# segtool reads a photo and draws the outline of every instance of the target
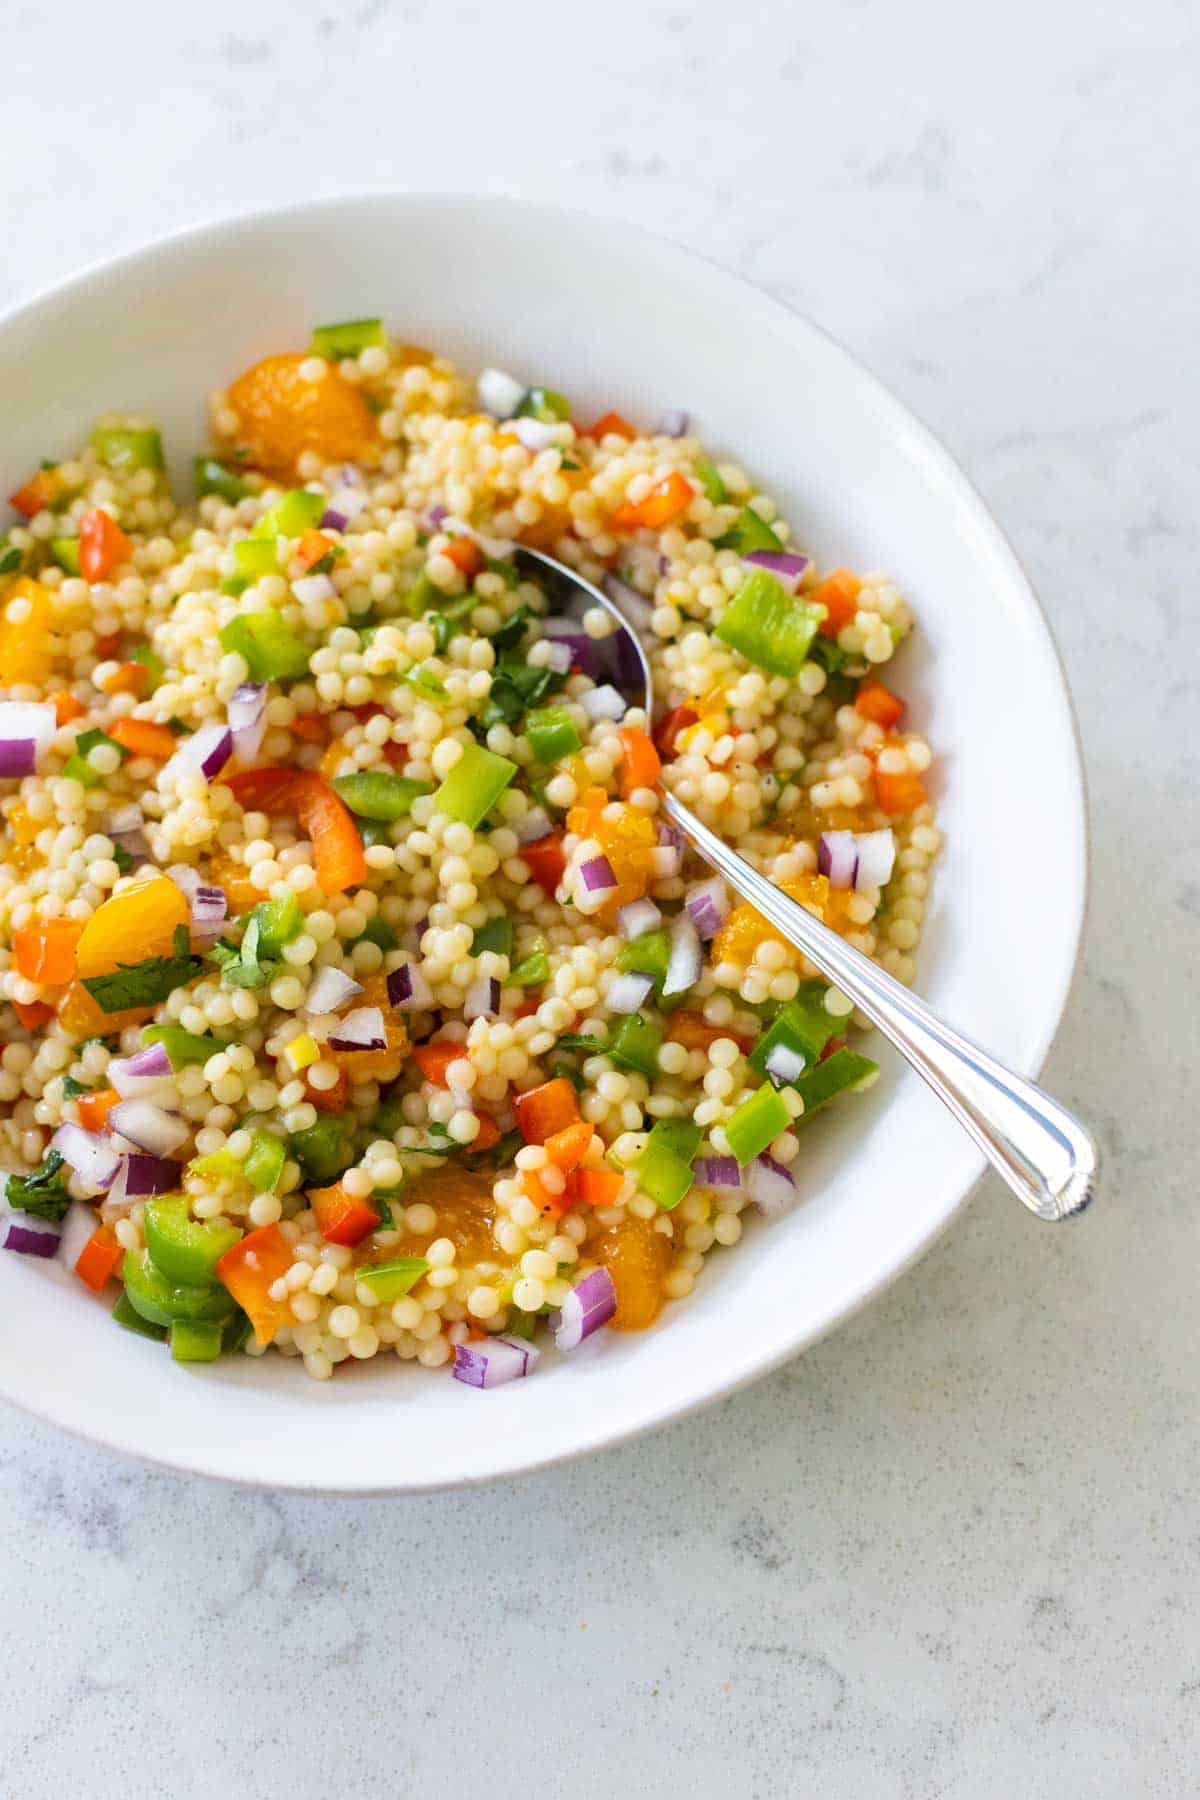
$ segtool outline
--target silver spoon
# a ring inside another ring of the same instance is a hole
[[[942,1020],[917,997],[759,873],[664,787],[661,792],[663,812],[713,868],[842,991],[890,1040],[961,1123],[1017,1198],[1042,1221],[1057,1221],[1080,1213],[1091,1201],[1098,1164],[1097,1146],[1081,1122],[1040,1088],[1011,1071]],[[534,563],[603,608],[632,639],[644,679],[648,728],[653,725],[653,687],[650,667],[636,628],[617,603],[575,571],[540,551],[519,547],[516,558]]]

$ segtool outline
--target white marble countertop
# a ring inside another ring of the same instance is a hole
[[[6,25],[0,104],[6,240],[0,303],[179,223],[239,208],[365,186],[459,187],[547,196],[637,219],[707,251],[832,328],[940,432],[983,489],[1038,584],[1071,671],[1092,779],[1095,882],[1086,958],[1048,1080],[1101,1127],[1109,1162],[1103,1199],[1077,1228],[1039,1231],[990,1183],[950,1233],[880,1304],[800,1361],[701,1417],[584,1464],[461,1496],[361,1504],[252,1495],[147,1470],[0,1412],[1,1790],[14,1800],[445,1794],[698,1795],[862,1800],[1178,1796],[1196,1792],[1200,1487],[1194,1095],[1200,898],[1195,588],[1200,19],[1184,0],[951,7],[946,0],[841,0],[806,8],[780,0],[612,0],[599,16],[560,3],[486,7],[449,0],[210,0],[201,8],[112,0],[103,8],[18,6]]]

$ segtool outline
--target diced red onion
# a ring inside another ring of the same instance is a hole
[[[560,426],[558,422],[550,423],[526,417],[522,417],[513,421],[512,428],[522,445],[534,455],[559,443]]]
[[[698,931],[685,909],[672,922],[670,955],[662,989],[663,997],[667,998],[684,993],[694,987],[700,978],[703,958]]]
[[[613,888],[618,885],[616,876],[607,857],[599,855],[586,859],[580,866],[580,873],[586,890],[590,893]]]
[[[540,1353],[536,1346],[521,1338],[497,1335],[480,1342],[455,1345],[455,1359],[452,1376],[467,1385],[485,1389],[496,1387],[514,1379],[527,1377],[536,1366]]]
[[[363,986],[341,969],[331,966],[326,966],[319,969],[310,985],[302,1005],[302,1011],[311,1016],[334,1012],[356,995],[363,992]]]
[[[349,517],[342,511],[331,506],[327,507],[321,518],[320,524],[322,529],[333,529],[343,533],[349,523]]]
[[[876,832],[859,834],[857,838],[857,852],[858,860],[854,883],[858,891],[883,888],[892,877],[897,849],[892,829],[888,828]]]
[[[87,1186],[97,1191],[103,1191],[110,1186],[118,1171],[119,1159],[108,1138],[88,1131],[78,1123],[67,1122],[60,1126],[51,1140],[51,1145]]]
[[[802,554],[784,551],[754,550],[742,557],[744,561],[762,567],[777,577],[788,592],[794,594],[803,575],[810,565],[810,559]]]
[[[57,731],[57,715],[52,704],[8,701],[0,703],[0,777],[18,777],[34,773],[40,756]],[[0,679],[6,673],[0,668]]]
[[[822,833],[819,840],[818,859],[819,872],[827,877],[833,889],[848,889],[854,886],[858,855],[855,835],[848,831],[832,831]]]
[[[593,639],[580,630],[575,632],[557,634],[553,639],[555,643],[569,647],[571,654],[570,666],[593,678],[600,672],[604,654],[604,640]]]
[[[21,1254],[49,1258],[55,1255],[59,1246],[61,1235],[60,1227],[51,1221],[9,1206],[5,1201],[0,1207],[0,1247]]]
[[[757,1158],[748,1170],[747,1184],[751,1200],[757,1211],[765,1217],[776,1218],[789,1210],[798,1197],[793,1177],[784,1166],[768,1155],[764,1154]]]
[[[134,1098],[172,1086],[174,1082],[174,1073],[167,1050],[162,1043],[153,1043],[127,1058],[110,1060],[107,1073],[109,1081],[123,1099]]]
[[[613,685],[606,684],[593,688],[578,696],[579,703],[590,720],[608,719],[616,721],[622,719],[628,709],[627,703]]]
[[[191,896],[191,935],[194,945],[207,948],[217,941],[228,913],[228,903],[224,890],[216,886],[198,885]]]
[[[265,684],[243,683],[236,688],[228,703],[227,718],[233,737],[233,750],[243,763],[253,762],[261,747],[267,726],[267,688]]]
[[[345,517],[348,523],[358,517],[367,507],[369,503],[366,493],[362,490],[361,479],[357,472],[346,467],[342,471],[342,479],[341,484],[330,497],[329,507]]]
[[[806,1063],[802,1054],[786,1044],[780,1043],[773,1046],[766,1057],[764,1066],[766,1074],[776,1088],[787,1086],[795,1082],[804,1071]]]
[[[150,847],[145,835],[145,821],[139,805],[131,803],[114,810],[105,827],[106,834],[114,844],[119,846],[137,861],[149,859],[151,855]]]
[[[122,1156],[117,1174],[108,1192],[105,1209],[111,1208],[115,1217],[140,1200],[158,1194],[178,1191],[182,1178],[182,1165],[177,1161],[154,1154],[135,1153]]]
[[[656,428],[656,434],[677,438],[686,436],[689,423],[689,414],[682,410],[672,409],[665,412],[660,419]]]
[[[329,1046],[335,1050],[350,1051],[384,1049],[388,1046],[382,1010],[376,1006],[364,1006],[356,1009],[337,1022],[336,1033],[331,1033],[328,1039]]]
[[[73,1200],[64,1219],[59,1247],[59,1257],[66,1267],[72,1270],[97,1227],[96,1214],[91,1206],[81,1201]]]
[[[518,823],[515,829],[519,845],[536,842],[550,834],[553,829],[552,823],[547,813],[539,806],[530,809]]]
[[[720,877],[714,877],[689,889],[685,899],[685,907],[702,940],[708,941],[714,937],[728,917],[730,908],[725,884]]]
[[[437,530],[448,516],[450,510],[444,503],[438,503],[429,509],[427,516],[427,521],[432,530]]]
[[[182,741],[180,747],[164,767],[176,776],[186,773],[199,773],[210,782],[219,774],[231,757],[233,750],[233,736],[228,726],[213,722],[203,726]]]
[[[676,846],[668,844],[656,846],[650,853],[651,871],[654,878],[660,880],[672,879],[680,874],[682,869],[683,851]]]
[[[178,1114],[169,1112],[148,1099],[137,1097],[123,1100],[113,1107],[108,1115],[109,1126],[137,1147],[155,1157],[165,1157],[187,1140],[190,1128]]]
[[[619,933],[624,939],[633,939],[657,928],[662,921],[662,914],[653,901],[647,897],[622,905],[617,911],[616,920]]]
[[[652,604],[632,585],[610,572],[604,576],[602,584],[604,593],[622,611],[635,633],[648,629],[653,609]]]
[[[574,1350],[585,1339],[611,1319],[615,1312],[617,1301],[615,1285],[607,1268],[598,1267],[576,1283],[564,1298],[555,1331],[555,1344],[562,1351]]]
[[[494,978],[482,977],[471,985],[465,994],[463,1011],[465,1019],[469,1021],[481,1017],[495,1017],[500,1011],[500,982]]]
[[[627,1015],[638,1012],[647,1001],[653,989],[654,983],[653,977],[647,974],[631,972],[619,975],[613,982],[606,995],[606,1004],[609,1010],[615,1013]]]
[[[337,591],[328,574],[318,573],[298,578],[292,582],[292,590],[296,598],[304,605],[323,602],[335,598]]]
[[[720,1155],[697,1158],[693,1164],[694,1179],[697,1185],[721,1191],[741,1191],[743,1185],[741,1169],[735,1157]]]
[[[432,1006],[434,997],[432,988],[423,973],[412,965],[405,963],[390,971],[387,978],[387,989],[389,1004],[397,1010],[426,1010]]]
[[[559,674],[567,674],[571,667],[574,659],[570,644],[564,640],[557,640],[548,644],[544,658],[544,666]]]
[[[477,395],[481,408],[501,420],[507,420],[515,414],[525,395],[527,389],[512,376],[500,370],[490,368],[482,371],[477,380]]]

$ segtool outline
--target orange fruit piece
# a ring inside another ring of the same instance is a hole
[[[733,909],[728,919],[714,937],[712,954],[714,963],[728,961],[744,968],[752,964],[755,952],[761,943],[770,940],[785,942],[781,934],[749,903],[742,903]],[[816,909],[819,917],[832,924],[828,916],[831,895],[827,878],[820,875],[806,875],[779,884],[782,891],[797,900]]]
[[[166,875],[156,874],[137,879],[102,903],[85,925],[76,949],[76,967],[81,980],[112,972],[120,966],[134,964],[151,957],[173,955],[175,929],[190,922],[190,906],[180,889]]]
[[[311,449],[326,462],[370,460],[378,444],[378,427],[363,395],[332,366],[316,382],[303,379],[299,370],[308,357],[302,352],[266,357],[239,376],[229,389],[225,400],[238,421],[235,442],[247,452],[250,465],[285,481],[294,475],[299,456]]]
[[[393,1011],[388,1002],[386,974],[381,970],[367,977],[363,985],[363,994],[355,998],[354,1007],[378,1006],[382,1011],[388,1047],[378,1050],[330,1051],[330,1057],[351,1081],[373,1079],[381,1073],[397,1074],[399,1065],[409,1053],[409,1042],[403,1019]]]
[[[402,1243],[386,1250],[387,1257],[421,1255],[436,1238],[448,1237],[455,1245],[459,1263],[462,1268],[481,1261],[501,1263],[507,1261],[495,1243],[492,1229],[495,1212],[491,1177],[450,1164],[421,1173],[406,1184],[401,1201],[406,1207],[422,1202],[433,1207],[437,1216],[433,1230],[418,1234],[406,1232]]]
[[[587,1252],[609,1271],[616,1291],[617,1303],[611,1326],[619,1330],[641,1330],[654,1323],[665,1300],[664,1283],[672,1261],[672,1240],[654,1229],[654,1221],[627,1214],[620,1223],[603,1228],[586,1246]]]
[[[49,677],[53,661],[54,648],[50,635],[52,596],[48,587],[28,577],[20,576],[12,585],[5,597],[0,615],[0,668],[6,685],[21,683],[41,684]],[[13,618],[14,604],[16,612],[24,617]]]

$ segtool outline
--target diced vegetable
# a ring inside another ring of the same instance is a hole
[[[264,512],[253,528],[250,541],[261,540],[273,540],[277,537],[296,539],[319,525],[325,510],[325,499],[321,494],[302,488],[286,491],[278,502]]]
[[[96,1292],[100,1292],[116,1272],[124,1254],[110,1227],[101,1225],[93,1232],[74,1264],[75,1272],[84,1283]]]
[[[831,572],[807,597],[811,605],[824,607],[826,615],[819,627],[820,635],[835,640],[842,629],[853,622],[857,612],[857,602],[862,584],[850,569],[840,568]]]
[[[840,1093],[863,1090],[873,1084],[879,1072],[879,1065],[873,1060],[843,1047],[835,1051],[807,1072],[795,1085],[805,1105],[804,1117],[808,1118]]]
[[[731,528],[715,540],[718,549],[732,549],[742,556],[755,551],[783,551],[783,542],[758,511],[751,506],[745,506],[739,514]]]
[[[911,769],[898,772],[885,771],[876,766],[874,777],[876,798],[881,809],[890,816],[911,812],[926,803],[927,798],[921,776]]]
[[[360,1267],[356,1272],[356,1279],[368,1287],[381,1305],[390,1305],[407,1294],[428,1271],[431,1265],[422,1257],[393,1258],[393,1259]]]
[[[282,1174],[286,1157],[286,1147],[283,1139],[260,1127],[251,1133],[251,1146],[242,1164],[242,1173],[246,1181],[259,1192],[274,1192]]]
[[[742,1167],[750,1163],[790,1126],[791,1115],[785,1102],[773,1086],[766,1084],[740,1105],[726,1122],[725,1131],[730,1150]]]
[[[80,541],[78,537],[53,537],[50,543],[51,553],[56,564],[66,572],[78,576],[81,572],[81,564]]]
[[[576,1095],[571,1083],[564,1078],[559,1077],[516,1096],[514,1103],[518,1126],[527,1143],[543,1143],[579,1121],[579,1113]]]
[[[803,666],[817,629],[817,616],[808,603],[789,596],[776,578],[765,570],[755,569],[749,574],[724,611],[715,629],[716,636],[751,662],[773,674],[794,677]]]
[[[613,526],[619,531],[631,531],[641,528],[660,529],[686,513],[696,493],[690,481],[679,470],[674,470],[652,487],[638,503],[626,503],[616,509],[612,516]]]
[[[562,845],[562,832],[552,832],[534,842],[523,844],[518,853],[526,863],[534,880],[548,895],[553,896],[565,873],[566,863]]]
[[[568,709],[562,705],[531,710],[525,717],[525,733],[538,762],[554,763],[580,749],[582,742],[579,731]]]
[[[514,940],[514,929],[512,919],[502,914],[489,920],[474,931],[470,953],[476,957],[489,952],[507,957],[511,956]]]
[[[250,1318],[258,1343],[269,1344],[278,1327],[288,1315],[288,1303],[271,1299],[269,1290],[287,1271],[294,1259],[292,1248],[277,1226],[272,1224],[251,1232],[222,1255],[216,1266],[216,1274],[234,1300]]]
[[[657,1056],[663,1040],[663,1029],[638,1013],[623,1018],[610,1043],[607,1054],[618,1067],[640,1073],[651,1079],[657,1072]]]
[[[291,1135],[288,1142],[290,1152],[300,1166],[306,1181],[312,1183],[333,1183],[354,1158],[346,1123],[341,1117],[328,1115],[318,1118],[313,1125]]]
[[[599,1168],[579,1169],[575,1185],[576,1198],[583,1203],[598,1207],[606,1207],[616,1204],[623,1190],[624,1178],[619,1172]]]
[[[715,465],[705,459],[694,464],[694,472],[707,498],[715,504],[726,504],[729,498],[728,491]]]
[[[153,1324],[144,1318],[132,1305],[126,1292],[123,1289],[112,1310],[111,1316],[115,1322],[131,1333],[162,1342],[166,1336],[166,1328]]]
[[[312,354],[333,361],[357,357],[362,350],[376,346],[385,347],[387,342],[381,319],[375,318],[353,320],[314,327],[310,347]]]
[[[887,731],[898,723],[906,710],[906,703],[893,693],[877,678],[869,677],[861,683],[854,701],[854,708],[859,714]]]
[[[240,1241],[243,1234],[239,1227],[220,1220],[202,1221],[191,1219],[187,1197],[176,1194],[156,1196],[146,1200],[143,1212],[143,1227],[147,1248],[155,1266],[168,1280],[189,1286],[202,1287],[214,1279],[217,1264],[225,1253]]]
[[[329,1187],[310,1189],[309,1198],[322,1235],[328,1242],[351,1246],[358,1243],[380,1224],[380,1214],[367,1200],[348,1194],[339,1183]]]
[[[137,1311],[151,1323],[169,1327],[176,1319],[221,1323],[232,1315],[233,1308],[229,1293],[213,1282],[196,1285],[174,1282],[154,1262],[148,1249],[126,1252],[122,1263],[122,1275],[127,1296]],[[238,1245],[226,1255],[237,1255]]]
[[[238,474],[216,459],[208,456],[197,456],[194,460],[195,492],[198,499],[210,494],[216,494],[232,506],[255,490]]]
[[[91,435],[91,445],[101,463],[110,469],[125,472],[143,469],[159,469],[164,466],[160,432],[152,428],[131,428],[96,426]]]
[[[608,1268],[600,1267],[591,1271],[573,1286],[565,1297],[559,1312],[559,1322],[555,1334],[556,1347],[564,1351],[574,1350],[585,1339],[611,1319],[616,1311],[617,1299],[614,1282]]]
[[[175,1320],[168,1328],[167,1339],[171,1357],[178,1362],[211,1362],[219,1358],[223,1345],[223,1330],[221,1324],[199,1321]]]
[[[661,773],[661,762],[654,744],[644,731],[636,727],[622,727],[618,734],[622,749],[621,778],[622,795],[626,798],[637,788],[654,788]]]
[[[665,1128],[684,1121],[659,1121],[651,1130],[644,1148],[635,1165],[638,1186],[663,1211],[673,1210],[691,1188],[694,1178],[691,1164],[700,1140],[699,1128],[695,1128],[695,1139]]]
[[[515,417],[528,417],[547,424],[553,424],[568,421],[570,416],[570,404],[562,394],[548,388],[534,387],[527,390],[516,410]]]
[[[267,611],[238,614],[221,629],[219,636],[223,650],[239,653],[246,663],[251,679],[256,682],[295,680],[308,673],[311,650],[276,613]],[[256,549],[269,551],[273,559],[274,547],[258,545]]]
[[[845,1027],[845,1019],[830,1013],[823,1003],[829,984],[819,980],[802,984],[794,999],[782,1005],[774,1021],[755,1045],[749,1056],[750,1067],[765,1075],[767,1058],[776,1046],[782,1045],[800,1055],[807,1066],[815,1063],[831,1038]]]
[[[127,716],[113,722],[110,733],[110,741],[117,743],[125,753],[165,762],[173,756],[178,748],[178,741],[168,727],[151,721],[137,719]]]
[[[660,986],[665,978],[670,958],[670,937],[666,928],[660,927],[642,934],[622,946],[617,955],[617,967],[624,971],[640,973],[652,976],[656,984]]]
[[[229,1048],[230,1040],[219,1038],[213,1035],[191,1033],[176,1025],[149,1025],[142,1030],[142,1042],[147,1045],[162,1043],[173,1069],[195,1064],[202,1064],[220,1051]]]
[[[632,441],[638,436],[636,428],[620,414],[614,411],[605,413],[585,434],[597,441],[608,435],[616,435]]]
[[[83,930],[82,921],[64,917],[42,919],[31,925],[15,928],[12,933],[13,960],[18,973],[27,980],[48,985],[65,985],[73,978],[76,970],[76,949]]]
[[[475,744],[469,744],[435,793],[434,802],[438,811],[473,828],[479,825],[518,772],[516,764]]]
[[[378,821],[392,822],[409,815],[414,799],[433,791],[432,784],[379,770],[363,770],[351,775],[334,778],[331,784],[334,791],[356,816]]]
[[[548,957],[544,946],[538,946],[512,969],[508,979],[508,986],[535,987],[540,986],[549,979],[550,969]]]
[[[103,581],[120,565],[128,561],[133,553],[133,542],[109,513],[99,506],[84,513],[79,522],[78,557],[78,570],[89,583]]]
[[[100,729],[92,729],[78,734],[75,741],[75,749],[64,766],[64,776],[79,781],[87,790],[98,786],[106,777],[90,763],[90,753],[100,746],[113,748],[118,751],[118,767],[128,753],[116,740]]]

